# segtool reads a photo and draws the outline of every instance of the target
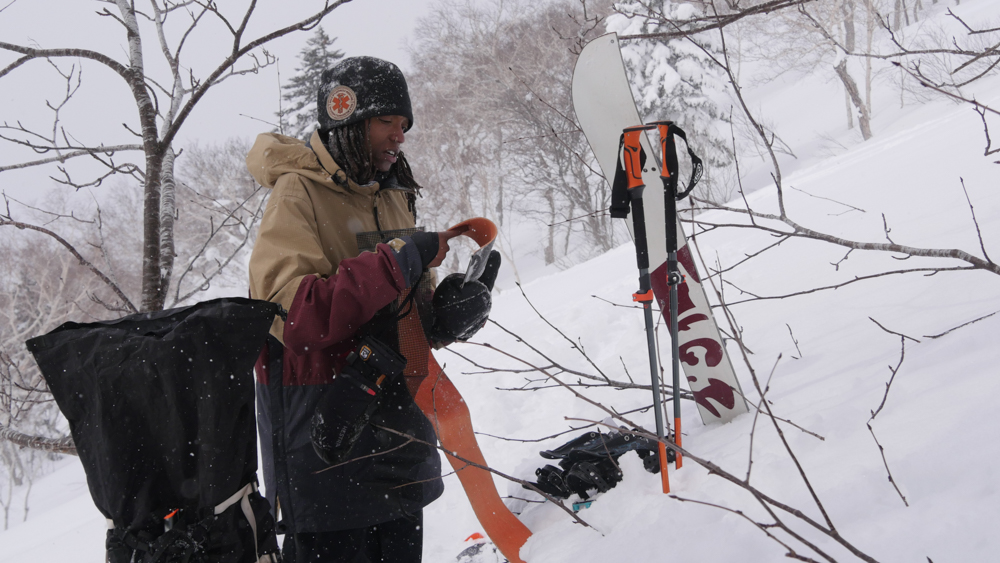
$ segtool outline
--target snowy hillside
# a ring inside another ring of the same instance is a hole
[[[952,268],[966,264],[947,258],[899,260],[895,254],[854,250],[808,240],[790,240],[713,279],[730,305],[749,353],[748,358],[775,415],[795,423],[779,425],[827,516],[818,508],[770,419],[750,413],[724,426],[703,426],[692,403],[683,404],[684,448],[755,486],[763,493],[823,524],[828,517],[844,540],[877,561],[997,561],[1000,504],[1000,423],[993,407],[1000,392],[997,340],[1000,313],[1000,276],[980,270],[894,274],[780,299],[769,298],[842,284],[857,277],[904,269]],[[1000,166],[984,156],[981,119],[967,106],[943,101],[900,107],[899,101],[876,103],[873,138],[866,142],[843,126],[843,110],[815,116],[816,108],[843,108],[843,89],[815,75],[786,77],[746,93],[798,156],[784,158],[785,208],[800,225],[849,239],[926,248],[958,248],[976,256],[1000,256]],[[681,470],[670,470],[673,499],[660,493],[658,476],[646,473],[632,452],[620,458],[625,480],[579,514],[584,527],[552,504],[509,500],[533,534],[521,554],[530,563],[649,561],[715,562],[784,560],[789,546],[802,556],[824,560],[783,531],[754,525],[774,522],[749,493],[687,459]],[[630,305],[637,286],[634,246],[626,244],[585,264],[526,283],[522,290],[507,286],[494,297],[493,320],[567,368],[596,375],[596,370],[565,337],[580,345],[595,365],[613,379],[649,383],[642,313]],[[561,444],[582,431],[546,438],[608,416],[536,373],[493,372],[493,368],[528,368],[482,346],[467,343],[436,354],[468,403],[487,461],[500,472],[528,480],[546,462],[537,453]],[[32,487],[28,520],[22,524],[17,501],[11,509],[12,528],[0,534],[0,562],[103,562],[104,520],[90,502],[80,464],[70,458]],[[444,497],[425,510],[425,562],[452,562],[469,535],[481,531],[455,475],[448,475]],[[697,246],[710,269],[727,268],[777,241],[770,234],[734,226],[697,235]],[[648,390],[576,389],[648,428],[654,428],[652,412],[629,412],[649,404]],[[799,535],[838,562],[858,559],[844,547],[785,512],[775,513]],[[538,367],[549,364],[492,323],[474,339],[511,353]],[[776,210],[775,192],[757,168],[747,203],[760,213]],[[756,406],[761,398],[736,343],[728,347],[747,399]],[[976,84],[979,102],[1000,107],[1000,78],[994,76]],[[970,17],[1000,16],[994,0],[961,2]],[[714,211],[697,216],[699,223],[746,223],[737,215]],[[500,492],[524,500],[538,497],[497,476]],[[883,84],[874,97],[892,98],[892,88]],[[669,355],[665,328],[661,328],[659,343]],[[560,380],[576,384],[579,379],[562,373]]]

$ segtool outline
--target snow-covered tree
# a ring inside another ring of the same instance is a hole
[[[317,125],[316,116],[317,93],[323,71],[335,65],[345,54],[340,50],[332,47],[337,38],[330,38],[322,27],[317,27],[315,34],[307,40],[306,45],[299,53],[300,64],[296,69],[296,73],[282,88],[284,92],[281,98],[289,105],[278,112],[280,133],[299,138],[307,137]]]
[[[705,176],[699,192],[705,197],[720,201],[728,200],[732,186],[727,186],[720,172],[732,164],[733,156],[728,111],[730,105],[725,77],[710,57],[719,56],[719,45],[712,34],[699,34],[697,44],[685,38],[657,38],[641,41],[630,41],[622,44],[622,52],[640,114],[645,121],[671,120],[688,133],[688,139],[695,151],[705,162]],[[675,31],[668,20],[681,21],[703,16],[704,6],[700,3],[660,0],[656,2],[628,2],[615,5],[618,13],[608,18],[607,29],[622,35],[651,34]]]

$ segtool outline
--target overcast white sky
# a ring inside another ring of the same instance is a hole
[[[254,75],[235,77],[212,89],[184,125],[180,139],[214,142],[233,136],[249,137],[271,128],[245,115],[272,121],[278,100],[278,69],[286,81],[298,64],[297,54],[312,32],[300,32],[268,44],[266,49],[279,57],[279,64]],[[114,6],[93,0],[0,0],[0,41],[43,48],[81,47],[98,51],[124,62],[126,58],[126,38],[119,23],[94,13],[107,6],[115,13]],[[403,47],[412,34],[418,19],[428,14],[436,0],[353,0],[329,14],[322,24],[330,36],[338,38],[335,45],[349,56],[370,55],[394,61],[406,71],[410,63]],[[91,61],[84,61],[82,88],[63,111],[63,121],[69,133],[84,143],[135,143],[121,123],[137,124],[135,104],[121,79]],[[57,103],[66,87],[53,68],[43,61],[32,61],[0,79],[0,120],[9,124],[19,121],[34,128],[51,132],[51,112],[45,102]],[[252,38],[302,19],[324,3],[316,0],[259,0],[257,11],[249,24],[247,36]],[[221,59],[233,40],[221,24],[204,25],[189,39],[182,62],[203,76]],[[0,172],[0,191],[25,198],[51,182],[32,173]],[[247,0],[218,0],[222,12],[238,23]],[[144,46],[146,65],[160,64],[163,58],[153,35],[146,36]],[[25,160],[25,156],[0,143],[0,166]],[[0,51],[0,69],[18,58],[9,52]],[[79,61],[64,58],[60,63],[64,71]],[[148,11],[148,0],[136,0],[137,8]]]

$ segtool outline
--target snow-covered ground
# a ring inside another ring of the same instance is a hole
[[[1000,333],[1000,314],[931,338],[1000,309],[1000,276],[980,271],[892,275],[785,299],[767,299],[732,305],[754,368],[775,414],[811,432],[781,423],[782,431],[836,529],[845,540],[878,561],[994,561],[1000,544],[995,531],[1000,518],[1000,427],[992,408],[1000,391],[995,334]],[[903,107],[887,84],[876,90],[875,138],[863,143],[843,126],[843,92],[837,83],[815,76],[787,76],[752,99],[799,156],[785,171],[786,207],[797,223],[853,240],[886,242],[885,225],[896,244],[930,248],[958,248],[983,257],[963,183],[974,208],[986,253],[1000,257],[1000,167],[984,155],[980,118],[967,107],[943,101]],[[646,473],[635,453],[621,457],[624,481],[579,515],[590,527],[577,524],[554,505],[509,501],[534,534],[521,553],[531,563],[634,561],[779,561],[787,552],[768,532],[809,558],[823,560],[778,529],[761,530],[733,510],[763,524],[773,521],[748,493],[689,461],[669,475],[675,496],[718,506],[686,502],[660,494],[659,477]],[[633,245],[628,244],[588,262],[526,283],[522,291],[545,318],[585,349],[592,361],[613,378],[649,381],[641,311],[608,303],[627,305],[638,284]],[[531,443],[584,423],[570,419],[601,420],[607,415],[559,388],[511,392],[539,374],[486,373],[452,353],[437,353],[468,403],[488,461],[501,472],[532,480],[534,469],[547,463],[537,453],[559,445],[579,432]],[[29,519],[22,523],[15,501],[11,529],[0,534],[0,561],[103,561],[104,520],[91,503],[80,464],[70,458],[32,487]],[[859,276],[898,269],[960,266],[956,260],[910,258],[854,251],[812,241],[788,241],[725,274],[725,298],[734,304],[753,295],[776,296],[844,282]],[[692,403],[684,403],[684,448],[744,479],[752,458],[751,483],[764,493],[820,522],[825,521],[769,420],[748,414],[722,426],[703,426]],[[425,561],[453,561],[468,535],[481,531],[456,477],[447,476],[445,496],[426,509]],[[536,314],[517,288],[508,287],[495,296],[493,320],[572,368],[593,373],[594,368]],[[706,262],[727,266],[776,241],[768,235],[743,229],[720,229],[696,238]],[[785,512],[778,517],[836,561],[855,560],[847,550]],[[649,403],[646,391],[581,390],[590,397],[623,412]],[[492,324],[475,337],[538,364],[542,361]],[[471,343],[455,349],[482,365],[516,367],[497,353]],[[761,400],[735,343],[728,347],[747,398],[754,404]],[[747,201],[759,212],[775,209],[774,187],[754,185]],[[1000,107],[1000,79],[992,77],[976,89],[979,101]],[[992,0],[977,0],[956,7],[981,16],[1000,13]],[[519,486],[496,478],[501,493],[531,499]],[[653,428],[652,413],[628,414],[632,421]],[[698,217],[707,223],[735,221],[715,211]],[[886,463],[907,504],[889,482]]]

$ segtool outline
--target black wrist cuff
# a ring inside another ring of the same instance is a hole
[[[439,249],[439,238],[437,232],[428,232],[418,231],[409,236],[412,241],[416,246],[419,253],[422,266],[426,269],[436,256]]]

